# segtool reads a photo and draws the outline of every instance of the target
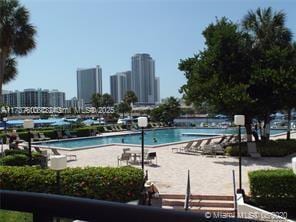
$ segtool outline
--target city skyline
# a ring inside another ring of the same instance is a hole
[[[179,60],[192,56],[204,47],[204,39],[201,33],[207,26],[218,18],[225,16],[235,22],[239,22],[249,11],[270,6],[276,11],[283,10],[287,15],[287,25],[295,35],[296,31],[295,16],[296,3],[292,1],[261,1],[257,0],[249,1],[174,1],[170,2],[166,1],[137,2],[133,1],[73,1],[69,6],[69,1],[46,1],[22,0],[21,2],[30,12],[31,17],[30,21],[37,27],[37,48],[27,56],[22,58],[17,58],[18,66],[18,77],[10,83],[4,86],[4,90],[22,90],[26,88],[56,88],[65,92],[68,98],[76,97],[76,79],[74,73],[78,67],[92,67],[98,63],[103,69],[103,93],[110,93],[109,77],[120,70],[130,70],[130,56],[139,53],[148,53],[153,56],[157,66],[156,74],[161,78],[160,89],[161,99],[170,96],[181,97],[178,90],[186,81],[182,73],[178,69]],[[49,16],[48,11],[52,12],[54,16]]]

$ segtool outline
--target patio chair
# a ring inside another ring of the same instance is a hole
[[[65,154],[67,158],[67,161],[72,161],[77,160],[77,156],[74,154]],[[52,151],[54,155],[61,155],[58,151],[57,149],[53,148],[51,148]]]
[[[126,161],[126,164],[127,166],[131,157],[131,153],[122,153],[120,157],[117,158],[118,163],[118,167],[122,161]]]
[[[218,142],[214,142],[214,144],[220,144],[224,142],[222,141],[226,141],[224,140],[228,137],[226,136],[222,136]]]
[[[152,160],[154,160],[155,158],[156,162],[156,166],[157,164],[157,156],[156,152],[152,152],[148,153],[146,157],[143,159],[146,161],[148,161],[148,163],[152,164]]]
[[[230,135],[226,140],[221,143],[222,146],[225,147],[234,143],[235,141],[235,135]]]
[[[39,138],[42,140],[50,140],[51,138],[45,136],[44,133],[40,132],[39,133]]]
[[[127,130],[121,127],[123,126],[120,125],[116,126],[122,131]]]
[[[260,158],[261,156],[260,152],[259,154],[256,148],[256,143],[254,142],[247,142],[248,154],[253,158]]]
[[[192,145],[193,145],[194,141],[189,141],[184,147],[178,148],[176,147],[172,148],[172,152],[176,150],[178,151],[176,152],[188,152],[188,151]]]
[[[191,147],[190,147],[188,151],[191,152],[196,153],[194,152],[199,152],[201,148],[201,143],[202,145],[203,140],[199,140],[195,143],[197,144],[195,144]]]
[[[110,130],[106,127],[104,126],[103,128],[105,132],[112,132],[112,130]]]
[[[31,131],[33,141],[41,141],[43,140],[39,137],[38,132],[33,131],[32,133]]]
[[[37,152],[41,154],[42,152],[39,147],[33,146],[32,146],[36,151]]]
[[[132,150],[129,148],[123,148],[123,153],[127,153],[125,152]]]

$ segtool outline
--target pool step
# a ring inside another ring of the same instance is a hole
[[[233,196],[219,195],[191,195],[188,211],[202,213],[209,213],[214,214],[216,215],[221,214],[229,216],[234,216],[235,211],[234,208],[234,198]],[[180,210],[184,211],[184,209],[185,195],[175,194],[161,194],[160,196],[162,200],[162,208],[169,209]]]

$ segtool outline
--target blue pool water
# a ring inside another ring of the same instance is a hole
[[[154,146],[163,144],[183,141],[187,141],[196,139],[209,137],[214,135],[227,134],[232,134],[237,133],[237,129],[200,129],[192,128],[188,129],[184,128],[176,128],[174,129],[167,129],[149,130],[145,131],[144,141],[146,145]],[[51,147],[59,147],[69,149],[78,149],[82,147],[88,147],[100,145],[116,143],[135,144],[141,144],[141,132],[134,134],[122,136],[112,136],[89,138],[81,139],[67,140],[51,142],[45,142],[40,144]],[[280,133],[285,131],[283,130],[271,130],[271,134],[275,134]],[[183,135],[187,133],[191,133],[202,134],[200,135]]]

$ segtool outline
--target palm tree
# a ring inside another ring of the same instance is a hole
[[[3,84],[5,84],[16,78],[17,73],[16,64],[17,64],[15,59],[13,58],[8,58],[6,59],[5,70],[3,80]]]
[[[291,46],[292,34],[290,30],[285,26],[286,18],[285,13],[281,11],[275,12],[272,11],[271,7],[267,7],[269,8],[263,9],[258,8],[256,11],[249,11],[247,15],[243,18],[242,24],[243,28],[251,38],[253,45],[253,53],[252,57],[257,64],[259,73],[265,72],[265,76],[261,75],[260,79],[256,79],[256,85],[261,87],[252,88],[253,92],[257,91],[266,92],[270,92],[268,98],[266,98],[266,93],[262,94],[258,101],[262,101],[255,106],[258,107],[265,108],[265,113],[263,117],[264,121],[264,129],[269,128],[270,115],[274,108],[269,105],[271,100],[274,101],[273,93],[270,88],[270,84],[266,79],[272,79],[272,72],[270,72],[270,69],[279,70],[279,66],[284,65],[277,62],[271,62],[270,56],[274,50],[280,49],[285,50]],[[262,140],[268,140],[270,136],[266,133],[270,130],[264,130],[264,135],[262,135]],[[267,78],[266,73],[270,74]]]
[[[123,101],[124,102],[122,102],[117,105],[117,109],[119,113],[122,113],[122,117],[124,120],[124,113],[129,112],[131,109],[130,105],[127,103]]]
[[[24,6],[20,5],[18,0],[0,0],[0,12],[1,16],[0,25],[0,100],[2,100],[2,84],[13,79],[17,73],[15,63],[14,57],[19,56],[24,56],[28,54],[31,50],[35,48],[35,41],[34,37],[36,33],[35,27],[29,23],[29,12]]]
[[[134,91],[127,91],[124,97],[124,101],[132,107],[132,104],[138,101],[138,99]],[[130,109],[130,117],[131,115],[132,109]]]
[[[285,26],[286,17],[285,13],[281,11],[277,12],[272,11],[271,7],[267,7],[269,8],[263,9],[258,8],[256,11],[249,11],[247,15],[244,18],[242,22],[243,29],[248,32],[253,39],[254,43],[254,47],[255,46],[265,49],[264,48],[272,46],[272,45],[285,46],[290,42],[292,38],[292,34],[290,30]]]

